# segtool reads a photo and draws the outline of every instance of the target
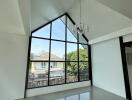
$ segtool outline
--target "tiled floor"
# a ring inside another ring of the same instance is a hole
[[[65,91],[61,92],[53,93],[39,96],[27,98],[25,99],[19,99],[22,100],[127,100],[123,98],[113,94],[105,91],[101,89],[94,87],[83,87],[85,88],[80,88],[72,90]]]

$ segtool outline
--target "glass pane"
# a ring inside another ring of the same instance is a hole
[[[73,30],[74,26],[73,24],[69,19],[68,17],[67,19],[67,41],[77,42],[77,32],[76,34]]]
[[[48,26],[45,26],[42,28],[33,33],[32,36],[38,37],[49,38],[50,38],[50,24],[46,25]]]
[[[50,85],[59,84],[61,84],[65,82],[65,62],[50,62]]]
[[[86,45],[79,44],[79,61],[88,61],[88,46]]]
[[[70,61],[77,61],[78,60],[77,56],[78,58],[77,53],[77,44],[73,43],[67,43],[67,60]]]
[[[53,22],[52,23],[52,33],[51,37],[52,39],[65,40],[65,25],[63,21],[65,20],[58,19]]]
[[[79,43],[83,43],[88,44],[84,37],[83,38],[82,34],[79,34]]]
[[[33,60],[49,60],[49,40],[40,39],[32,38],[31,46],[31,50],[30,59]]]
[[[77,42],[77,36],[75,34],[71,33],[71,32],[68,28],[67,31],[67,41],[76,42]]]
[[[48,84],[48,62],[32,62],[31,64],[30,62],[29,69],[28,84],[28,88],[38,87],[43,86],[47,86]]]
[[[80,77],[80,81],[89,80],[89,72],[88,69],[89,71],[88,62],[79,62],[79,71]]]
[[[51,41],[51,61],[64,61],[65,59],[65,42]]]
[[[59,19],[62,21],[66,26],[66,16],[65,15]]]
[[[67,83],[72,82],[74,82],[78,81],[78,62],[67,62]]]

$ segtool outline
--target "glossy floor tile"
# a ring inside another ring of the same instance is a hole
[[[54,93],[43,95],[32,97],[24,99],[19,99],[22,100],[127,100],[121,97],[105,91],[96,87],[83,87],[85,88],[80,88],[72,90],[65,91],[61,92]]]

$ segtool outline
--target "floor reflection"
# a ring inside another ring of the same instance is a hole
[[[112,93],[108,92],[96,87],[85,87],[83,88],[79,88],[71,90],[68,90],[66,91],[53,93],[41,95],[33,97],[26,98],[24,99],[19,99],[22,100],[126,100],[126,99],[119,96],[115,95]]]
[[[66,96],[62,98],[56,99],[57,100],[90,100],[90,92],[84,92],[86,93],[75,94],[77,95]]]

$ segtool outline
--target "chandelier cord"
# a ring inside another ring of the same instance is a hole
[[[81,0],[80,1],[80,26],[82,24],[81,19],[82,21],[82,14],[81,16],[82,11],[81,6],[82,8]]]

